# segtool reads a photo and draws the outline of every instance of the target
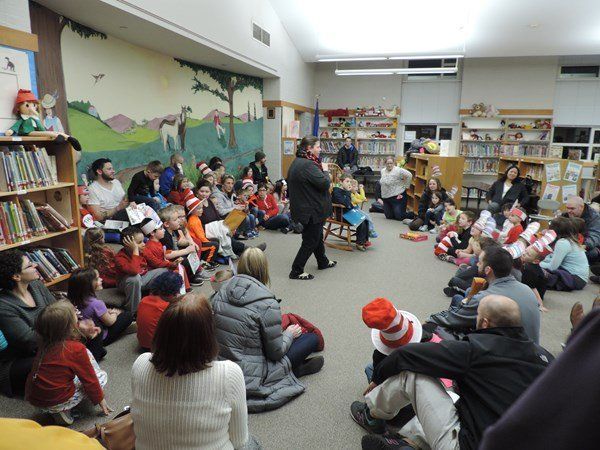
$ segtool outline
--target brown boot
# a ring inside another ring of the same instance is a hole
[[[582,304],[580,302],[576,302],[573,306],[570,313],[570,320],[572,325],[572,329],[575,329],[579,324],[582,320],[584,316],[584,312]]]

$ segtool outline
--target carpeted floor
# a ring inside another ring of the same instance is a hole
[[[361,321],[361,307],[375,297],[385,297],[393,301],[399,308],[409,310],[421,319],[448,306],[449,300],[441,291],[457,267],[434,259],[432,252],[432,235],[428,241],[416,243],[399,239],[398,233],[407,229],[404,224],[385,220],[382,215],[372,214],[380,236],[366,253],[326,249],[330,258],[338,261],[338,266],[332,270],[318,271],[313,258],[306,267],[317,276],[313,281],[293,281],[288,279],[289,268],[300,243],[299,235],[284,235],[277,232],[262,232],[259,238],[248,243],[267,241],[273,292],[281,299],[282,312],[296,312],[319,326],[325,336],[325,365],[321,373],[303,379],[307,387],[303,395],[276,411],[249,416],[250,431],[259,439],[265,449],[303,449],[308,448],[359,449],[363,430],[349,417],[349,407],[352,401],[361,399],[366,383],[363,368],[371,357],[372,349],[369,332]],[[568,316],[572,303],[582,301],[587,312],[598,290],[597,285],[590,285],[580,292],[563,294],[551,291],[547,294],[546,305],[551,311],[542,315],[542,344],[555,355],[560,353],[560,345],[569,333],[570,325]],[[138,353],[135,335],[130,335],[111,345],[107,356],[101,365],[108,373],[107,401],[117,412],[130,403],[130,368]],[[48,419],[22,400],[0,398],[0,416],[32,418],[48,424]],[[85,410],[90,415],[75,422],[74,429],[84,429],[105,418],[94,416],[91,406]],[[207,295],[211,289],[208,284],[198,289]]]

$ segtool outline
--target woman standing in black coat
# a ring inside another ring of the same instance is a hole
[[[293,263],[289,278],[292,279],[309,280],[315,277],[311,274],[304,272],[304,267],[310,255],[314,253],[320,270],[336,266],[336,261],[330,261],[325,254],[323,239],[323,226],[325,219],[331,215],[331,199],[329,191],[331,181],[328,173],[324,171],[319,157],[320,151],[320,140],[314,136],[306,136],[301,140],[295,159],[290,166],[287,178],[291,217],[294,222],[303,224],[302,243]]]
[[[486,195],[486,200],[488,204],[487,210],[495,214],[500,212],[502,205],[508,203],[512,204],[518,200],[518,205],[522,205],[526,204],[528,198],[528,194],[526,186],[520,182],[520,170],[516,165],[512,165],[507,168],[505,173],[501,178],[494,182]]]
[[[409,228],[413,231],[418,231],[420,227],[425,224],[425,215],[430,205],[432,192],[438,191],[443,195],[442,202],[448,198],[446,191],[442,186],[440,179],[436,177],[433,177],[428,180],[427,186],[424,190],[419,200],[417,217],[409,222]]]

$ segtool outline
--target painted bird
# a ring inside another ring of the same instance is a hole
[[[94,85],[95,85],[106,75],[102,73],[99,74],[95,75],[93,74],[91,75],[94,79],[95,80]]]

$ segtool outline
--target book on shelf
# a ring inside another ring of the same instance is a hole
[[[36,263],[38,272],[43,280],[47,282],[59,277],[70,273],[80,267],[66,249],[60,248],[36,247],[31,247],[24,250],[26,255],[32,262]]]
[[[464,175],[473,174],[482,174],[497,175],[499,162],[498,160],[490,159],[465,159],[464,170]]]
[[[43,236],[49,232],[64,231],[70,227],[70,222],[53,208],[47,204],[34,204],[30,199],[20,199],[22,200],[0,202],[0,245],[11,244],[21,242],[29,239],[34,236]]]
[[[378,155],[388,155],[395,154],[396,150],[396,142],[389,141],[385,142],[367,141],[359,142],[358,147],[359,154]]]
[[[0,191],[15,191],[56,185],[58,182],[55,157],[48,154],[45,148],[37,148],[35,147],[31,150],[26,150],[20,146],[19,149],[0,153]]]

